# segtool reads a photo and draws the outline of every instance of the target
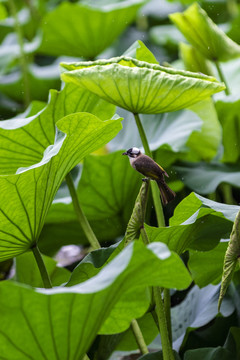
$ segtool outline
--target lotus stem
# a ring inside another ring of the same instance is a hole
[[[163,360],[174,360],[174,357],[171,345],[170,344],[170,343],[167,324],[165,311],[163,302],[160,288],[158,287],[154,287],[153,290],[155,300],[156,304],[156,311],[158,319],[159,326],[162,344],[163,358]]]
[[[165,222],[163,212],[162,206],[160,198],[159,191],[158,187],[155,181],[151,181],[151,187],[153,200],[158,224],[159,227],[163,227],[165,226]],[[146,155],[152,157],[152,155],[148,142],[145,132],[140,119],[139,114],[133,114],[136,122],[141,139]]]
[[[66,177],[66,181],[72,200],[76,215],[82,229],[88,240],[90,244],[94,250],[101,248],[101,246],[96,237],[84,213],[80,205],[75,187],[72,178],[71,174],[69,172]]]
[[[165,226],[165,222],[162,205],[159,194],[159,190],[157,185],[155,181],[151,181],[151,184],[152,194],[158,225],[159,227],[163,227]],[[133,114],[135,119],[142,142],[146,155],[152,157],[152,155],[148,142],[145,132],[140,119],[139,114],[135,113],[137,114]],[[168,289],[164,289],[164,303],[167,322],[167,326],[169,333],[169,337],[170,343],[172,338],[171,331],[171,324],[170,303],[170,290]],[[145,235],[146,234],[142,234],[143,240]]]
[[[31,249],[33,253],[40,272],[44,287],[47,289],[52,288],[52,286],[50,278],[45,265],[41,254],[37,245],[36,243],[36,245],[31,248],[33,249]]]
[[[134,319],[133,319],[131,323],[131,327],[140,351],[143,355],[149,353],[148,349],[144,340],[143,335],[139,326],[138,322]]]
[[[219,63],[218,61],[214,61],[216,66],[216,68],[218,72],[219,77],[222,82],[224,82],[226,87],[225,92],[226,95],[230,95],[230,91],[224,75],[221,68]]]

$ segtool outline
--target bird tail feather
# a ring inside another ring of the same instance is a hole
[[[170,188],[166,183],[161,181],[157,181],[158,186],[160,191],[162,201],[164,205],[168,204],[169,202],[173,200],[176,195],[174,191],[170,189]]]

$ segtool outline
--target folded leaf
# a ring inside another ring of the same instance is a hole
[[[189,42],[199,51],[207,58],[213,61],[227,61],[240,56],[240,46],[229,38],[208,16],[206,12],[196,3],[195,3],[182,13],[174,13],[169,16],[172,21],[184,35]]]
[[[36,291],[7,281],[0,283],[0,304],[1,326],[0,338],[1,356],[5,358],[19,358],[23,360],[31,358],[39,359],[64,360],[71,360],[80,359],[89,348],[98,331],[109,316],[111,312],[122,296],[140,289],[144,290],[148,286],[166,286],[184,288],[190,284],[191,278],[180,258],[175,254],[171,254],[167,247],[162,244],[151,244],[146,248],[140,241],[129,245],[110,263],[96,276],[81,284],[68,288],[56,288],[49,291],[41,290]]]
[[[97,97],[92,93],[85,90],[80,90],[75,84],[67,84],[62,91],[50,90],[49,102],[46,107],[40,110],[35,107],[30,106],[28,110],[24,113],[19,115],[15,118],[0,122],[0,174],[14,174],[20,166],[25,167],[41,161],[45,149],[50,145],[54,143],[55,133],[55,125],[58,120],[69,114],[79,112],[89,112],[104,120],[112,117],[115,111],[114,106]]]
[[[222,90],[225,88],[224,84],[219,82],[214,78],[203,75],[153,64],[122,56],[123,57],[114,58],[107,60],[98,60],[94,62],[62,63],[61,65],[63,69],[62,78],[65,82],[73,82],[83,87],[109,102],[126,109],[134,113],[158,113],[174,111],[187,107],[207,98],[213,94]]]
[[[41,161],[26,168],[19,168],[16,175],[10,175],[0,176],[0,232],[1,236],[0,245],[0,260],[11,258],[24,252],[32,246],[38,239],[45,220],[46,215],[55,195],[65,176],[76,164],[88,154],[107,143],[121,128],[120,120],[111,120],[103,122],[93,115],[86,113],[77,113],[64,117],[56,123],[60,131],[57,136],[54,145],[50,145],[46,150]]]

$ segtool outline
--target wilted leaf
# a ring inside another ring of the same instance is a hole
[[[91,91],[105,100],[116,105],[124,108],[134,113],[158,113],[174,111],[185,108],[198,102],[225,88],[224,84],[217,82],[215,78],[162,66],[145,62],[122,56],[123,57],[114,58],[107,60],[98,60],[94,62],[62,63],[61,65],[64,71],[62,74],[62,79],[67,82],[73,82]]]

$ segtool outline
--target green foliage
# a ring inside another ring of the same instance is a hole
[[[200,5],[190,0],[182,0],[179,4],[163,1],[163,7],[155,0],[18,1],[10,0],[0,4],[0,244],[0,359],[33,359],[116,360],[125,356],[142,359],[238,359],[240,355],[239,344],[239,228],[240,179],[239,124],[240,103],[239,88],[240,51],[239,38],[239,8],[234,2],[202,1]],[[174,200],[161,209],[160,196],[155,182],[142,182],[142,176],[133,169],[122,153],[132,147],[137,147],[154,158],[166,171],[165,182],[177,193]],[[65,178],[70,172],[76,191],[69,191]],[[97,239],[93,248],[88,242],[89,234]],[[137,323],[142,337],[135,331]],[[184,43],[184,36],[191,44]]]
[[[137,241],[135,244],[130,244],[113,262],[103,269],[101,273],[84,283],[73,288],[56,288],[52,290],[35,290],[6,281],[0,284],[1,312],[2,321],[0,339],[2,357],[16,357],[21,354],[22,359],[27,359],[31,354],[40,359],[47,357],[53,359],[58,359],[61,353],[61,359],[72,359],[81,358],[91,343],[103,323],[111,316],[111,312],[124,295],[134,293],[135,289],[141,289],[144,295],[146,286],[157,285],[181,288],[189,285],[191,279],[182,262],[175,254],[171,254],[167,247],[161,244],[151,245],[147,248]],[[135,312],[142,299],[138,297],[135,300]],[[176,265],[177,275],[173,277],[171,273]],[[26,344],[25,339],[26,333],[32,340]],[[89,313],[91,313],[91,321],[88,320]],[[141,269],[141,278],[137,275]]]
[[[174,69],[169,67],[164,67],[122,56],[122,57],[105,60],[100,60],[93,62],[65,63],[61,63],[63,70],[61,77],[66,82],[72,82],[81,86],[94,93],[103,99],[134,113],[146,113],[146,114],[167,112],[179,110],[190,106],[198,102],[207,98],[214,93],[224,90],[224,84],[217,82],[215,78]],[[160,81],[161,87],[159,85]]]
[[[236,57],[240,57],[240,46],[225,35],[207,15],[205,11],[196,3],[188,8],[184,13],[179,13],[171,14],[170,18],[172,21],[179,29],[182,32],[189,42],[201,52],[203,56],[213,61],[228,61]]]

